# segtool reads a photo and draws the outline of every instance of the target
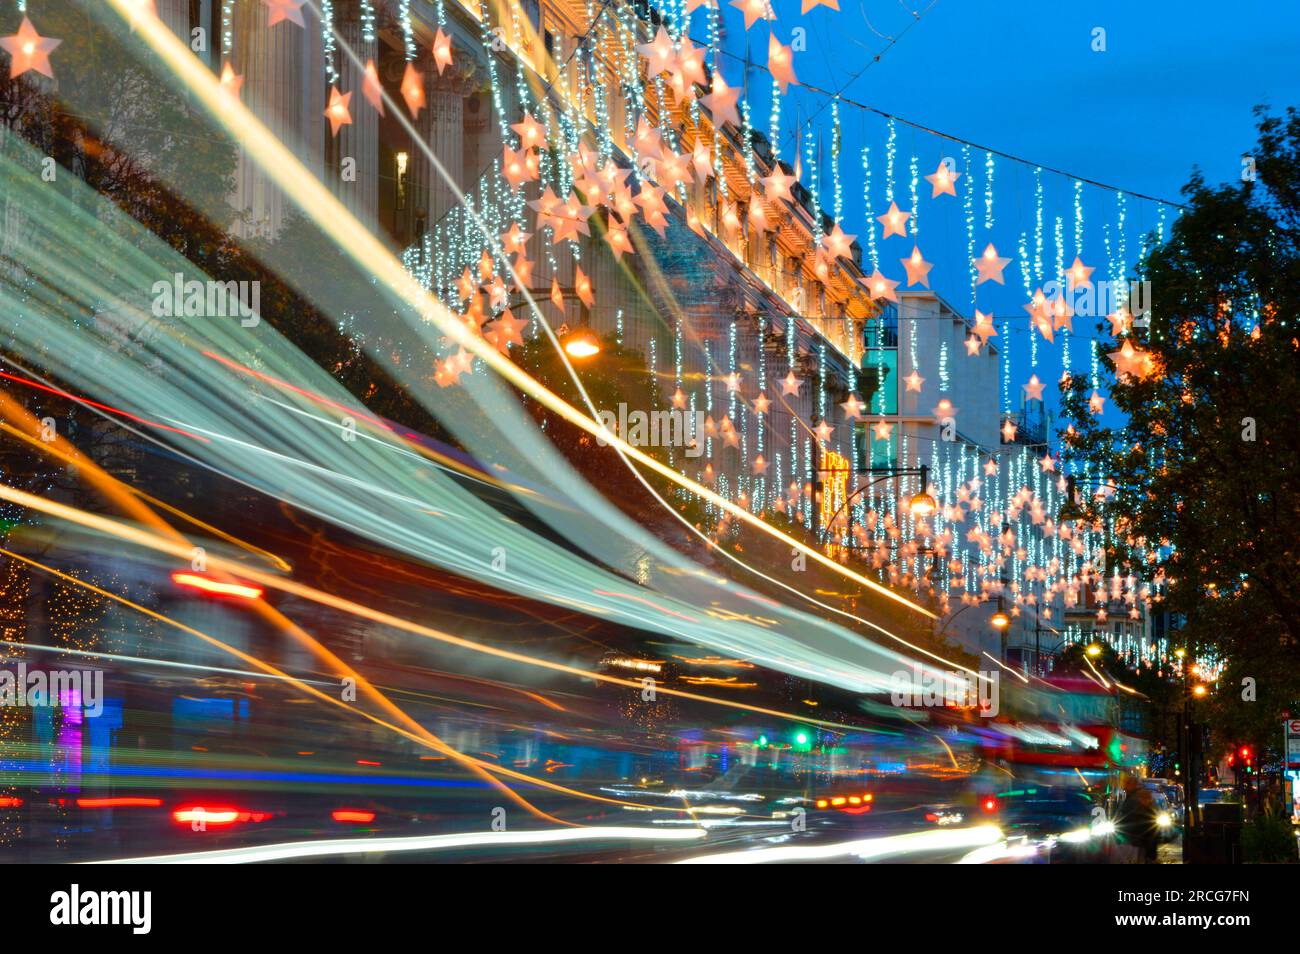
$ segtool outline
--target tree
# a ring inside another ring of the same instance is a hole
[[[1115,380],[1110,396],[1125,422],[1111,427],[1089,412],[1087,383],[1075,376],[1064,389],[1065,457],[1077,474],[1086,462],[1116,488],[1109,499],[1080,501],[1089,519],[1106,518],[1116,530],[1107,547],[1108,568],[1135,573],[1152,585],[1157,604],[1186,618],[1183,635],[1189,648],[1252,659],[1260,666],[1293,665],[1300,657],[1300,448],[1293,421],[1300,404],[1300,247],[1300,114],[1293,106],[1280,118],[1258,109],[1259,142],[1239,182],[1210,187],[1198,171],[1183,190],[1189,201],[1166,242],[1151,249],[1137,275],[1149,284],[1152,307],[1147,326],[1121,330],[1113,351],[1103,348],[1102,365]],[[1123,315],[1097,325],[1104,337],[1123,324]],[[1134,351],[1119,353],[1125,341]]]

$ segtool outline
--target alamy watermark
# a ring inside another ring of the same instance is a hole
[[[0,707],[69,708],[80,708],[86,717],[93,718],[103,713],[103,671],[29,669],[26,663],[19,663],[14,670],[0,668]]]
[[[184,274],[175,272],[171,281],[159,280],[152,285],[152,312],[155,317],[239,317],[242,327],[256,327],[260,322],[260,281],[213,281],[185,280]]]
[[[901,670],[894,673],[892,678],[891,701],[897,707],[975,709],[981,717],[995,717],[999,711],[1000,674],[996,671],[988,672],[927,670],[914,665],[910,671]]]
[[[704,451],[702,437],[705,427],[704,411],[691,411],[675,409],[651,411],[634,410],[629,412],[626,403],[619,403],[617,412],[605,410],[598,411],[599,422],[608,430],[620,436],[630,445],[640,447],[646,446],[683,447],[687,458],[698,458]],[[597,437],[600,446],[606,446],[608,441]]]
[[[1135,323],[1144,321],[1152,306],[1152,290],[1150,281],[1109,281],[1105,280],[1076,282],[1068,276],[1065,281],[1053,279],[1043,285],[1043,293],[1049,301],[1062,296],[1073,315],[1085,317],[1105,317],[1124,309],[1133,317]]]

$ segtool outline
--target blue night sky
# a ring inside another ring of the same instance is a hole
[[[1240,8],[1202,2],[994,2],[905,0],[924,14],[881,59],[845,88],[844,95],[902,118],[1070,173],[1175,202],[1195,165],[1213,182],[1239,177],[1242,156],[1255,142],[1252,108],[1259,102],[1280,110],[1300,100],[1300,24],[1294,17],[1247,14]],[[1059,276],[1057,260],[1068,266],[1078,251],[1096,278],[1122,277],[1138,257],[1143,234],[1157,227],[1161,207],[1129,194],[1121,211],[1116,193],[1086,185],[1082,189],[1082,247],[1075,248],[1074,180],[1043,171],[1042,252],[1038,252],[1034,167],[995,156],[992,223],[986,226],[985,151],[971,148],[968,161],[959,145],[897,123],[893,195],[901,210],[911,210],[912,155],[920,176],[931,174],[946,155],[966,174],[957,184],[958,196],[931,199],[929,183],[918,181],[918,234],[882,240],[874,217],[880,269],[889,279],[905,278],[899,261],[916,244],[934,265],[930,284],[962,313],[993,312],[998,328],[1011,319],[1012,405],[1020,404],[1014,385],[1034,373],[1053,383],[1063,368],[1063,340],[1033,345],[1024,306],[1030,289]],[[777,39],[789,44],[794,27],[808,28],[808,50],[794,56],[799,81],[835,91],[889,42],[876,34],[897,35],[913,20],[901,0],[842,0],[840,13],[821,6],[800,17],[798,0],[774,0]],[[886,210],[886,119],[842,103],[840,173],[845,231],[857,234],[870,272],[862,165],[863,145],[871,147],[871,216]],[[766,64],[769,25],[758,21],[746,34],[742,13],[723,2],[723,75],[733,87],[745,81],[742,57]],[[1010,262],[1004,285],[980,284],[973,303],[967,264],[967,214],[972,214],[976,254],[991,241]],[[828,101],[824,95],[793,87],[781,106],[781,156],[793,160],[792,127]],[[830,108],[819,113],[821,205],[833,212]],[[749,74],[753,125],[768,132],[770,80],[761,69]],[[1086,369],[1095,319],[1079,316],[1069,362],[1075,371]],[[708,39],[706,12],[700,7],[692,14],[690,34],[698,43]],[[1106,51],[1092,51],[1094,27],[1105,28]],[[964,207],[967,186],[974,188],[970,210]],[[1165,209],[1166,229],[1177,211]]]

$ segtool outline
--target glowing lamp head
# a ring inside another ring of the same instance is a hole
[[[1197,684],[1193,690],[1193,695],[1199,698],[1203,697],[1207,694],[1208,690],[1206,686],[1202,684]]]
[[[565,351],[571,358],[586,359],[594,356],[601,352],[601,346],[597,337],[589,328],[579,328],[564,338],[563,347]]]
[[[910,512],[914,515],[924,517],[934,513],[938,507],[936,500],[928,493],[923,491],[911,497],[910,502]]]
[[[1005,630],[1010,624],[1010,617],[1004,610],[999,610],[993,614],[990,620],[991,625],[998,630]]]
[[[1088,646],[1085,650],[1088,656],[1094,658],[1100,656],[1103,650],[1100,644],[1094,643]]]

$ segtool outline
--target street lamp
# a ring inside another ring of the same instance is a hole
[[[566,353],[571,357],[579,359],[586,359],[598,354],[601,350],[599,339],[589,327],[580,326],[562,336],[561,343]]]
[[[1101,645],[1097,643],[1093,643],[1086,647],[1085,651],[1087,655],[1094,658],[1101,655],[1103,651],[1103,649]]]
[[[928,465],[920,465],[920,491],[910,498],[910,510],[912,514],[922,517],[928,516],[934,513],[938,507],[937,500],[927,492],[928,476]]]
[[[990,622],[993,627],[998,630],[1005,630],[1010,624],[1010,616],[1000,608],[990,617]]]

